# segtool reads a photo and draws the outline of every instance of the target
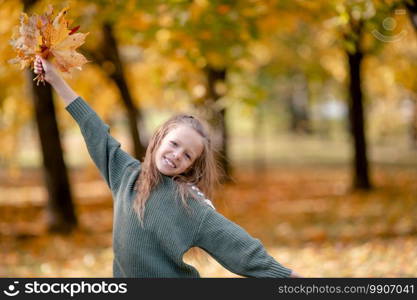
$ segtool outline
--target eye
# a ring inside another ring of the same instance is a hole
[[[170,141],[171,145],[172,145],[175,147],[179,145],[174,141]]]
[[[185,153],[186,158],[189,160],[191,160],[191,156],[187,153]]]

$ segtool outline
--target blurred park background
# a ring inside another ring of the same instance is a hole
[[[226,176],[213,201],[219,211],[260,239],[278,261],[306,277],[417,277],[417,1],[329,0],[244,0],[240,1],[212,0],[72,1],[0,0],[0,58],[0,277],[112,277],[112,201],[110,192],[90,160],[78,128],[48,85],[34,86],[31,73],[7,62],[16,55],[9,43],[22,12],[42,14],[51,3],[57,11],[69,5],[68,17],[81,32],[89,32],[86,43],[78,50],[91,61],[68,79],[72,87],[86,99],[111,128],[111,132],[133,156],[142,158],[149,137],[158,125],[174,113],[187,112],[197,115],[211,124]],[[198,267],[203,277],[236,277],[201,252],[186,255],[186,261]]]

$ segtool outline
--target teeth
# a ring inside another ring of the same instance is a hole
[[[168,164],[173,168],[175,168],[175,166],[173,162],[167,158],[165,158],[165,160],[167,163]]]

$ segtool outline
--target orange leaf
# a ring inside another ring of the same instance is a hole
[[[76,52],[76,49],[83,44],[88,33],[74,33],[78,30],[79,26],[70,29],[69,26],[72,22],[65,18],[69,8],[62,9],[53,19],[54,11],[52,6],[48,6],[47,12],[40,16],[34,15],[29,18],[26,14],[22,14],[19,30],[19,36],[10,42],[17,53],[17,57],[10,62],[16,63],[20,63],[23,68],[32,64],[36,55],[40,55],[45,58],[54,59],[54,63],[60,71],[67,73],[71,72],[73,68],[79,68],[88,61],[82,54]]]
[[[40,41],[40,33],[36,25],[37,23],[37,15],[29,17],[23,13],[20,18],[20,25],[17,37],[9,42],[14,48],[17,53],[17,57],[10,62],[15,63],[19,63],[22,69],[30,64],[34,58],[38,49],[39,39]]]

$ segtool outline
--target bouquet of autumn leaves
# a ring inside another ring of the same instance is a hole
[[[13,63],[20,64],[22,70],[28,66],[32,68],[36,57],[40,56],[45,59],[52,61],[59,70],[64,73],[70,74],[73,69],[81,69],[81,66],[89,61],[84,56],[75,50],[83,44],[88,33],[78,33],[79,26],[70,29],[72,21],[65,18],[68,8],[64,8],[54,17],[53,7],[49,6],[46,12],[40,16],[36,15],[28,16],[23,12],[20,18],[20,24],[18,31],[10,42],[17,54],[16,57],[9,62]],[[41,73],[36,76],[37,84],[44,81],[44,74]]]

